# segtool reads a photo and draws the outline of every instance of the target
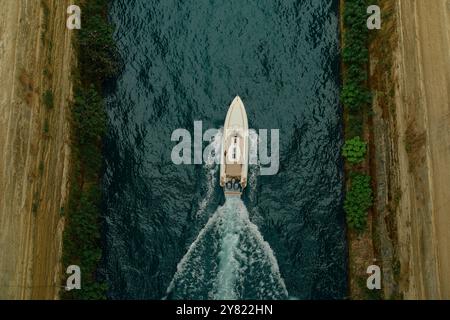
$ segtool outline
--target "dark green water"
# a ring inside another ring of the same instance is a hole
[[[257,176],[257,170],[251,170],[253,178],[243,198],[242,219],[229,226],[232,235],[239,234],[234,228],[249,230],[235,247],[248,265],[228,277],[238,284],[229,298],[285,298],[284,283],[290,297],[306,299],[343,298],[347,290],[345,229],[342,206],[343,172],[339,149],[342,143],[341,112],[339,100],[338,0],[278,0],[178,1],[114,0],[109,14],[116,27],[116,38],[126,66],[108,100],[109,131],[105,144],[104,193],[105,197],[104,260],[101,271],[110,286],[109,298],[158,299],[165,297],[172,282],[168,298],[197,298],[220,297],[230,282],[216,281],[223,268],[224,233],[212,226],[199,241],[197,237],[214,213],[226,224],[233,217],[217,181],[217,169],[198,165],[174,165],[171,160],[171,133],[179,127],[193,131],[193,121],[202,120],[204,129],[222,127],[230,101],[239,94],[246,106],[250,128],[258,129],[280,129],[280,172],[275,176]],[[192,243],[198,244],[186,258],[182,260]],[[257,252],[254,260],[248,252]],[[271,246],[266,247],[262,238]],[[177,272],[179,262],[182,270]]]

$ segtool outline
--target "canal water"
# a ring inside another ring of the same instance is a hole
[[[345,297],[347,288],[345,227],[343,209],[343,167],[340,151],[343,139],[339,90],[339,55],[338,0],[218,0],[180,1],[112,0],[109,12],[124,67],[107,98],[109,127],[104,147],[104,204],[103,261],[99,272],[109,285],[108,296],[113,299],[286,299],[339,299]],[[250,168],[250,184],[241,199],[226,199],[218,183],[218,166],[213,164],[193,165],[175,165],[171,159],[172,148],[176,145],[170,138],[175,129],[184,128],[193,134],[194,121],[202,121],[203,130],[222,127],[230,103],[237,94],[241,97],[247,110],[249,126],[257,132],[261,129],[278,129],[280,138],[279,171],[275,176],[261,175],[257,165]]]

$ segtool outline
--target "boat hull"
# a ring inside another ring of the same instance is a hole
[[[224,189],[225,195],[241,195],[247,185],[248,165],[248,158],[249,142],[248,135],[249,131],[248,126],[248,120],[245,108],[243,103],[238,95],[230,105],[224,124],[224,131],[222,139],[221,165],[220,176],[220,184]]]

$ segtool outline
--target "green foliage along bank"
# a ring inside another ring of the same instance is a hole
[[[342,150],[343,155],[347,161],[351,164],[358,164],[362,163],[365,159],[367,148],[367,144],[358,136],[353,138],[346,141]]]
[[[367,27],[367,8],[369,4],[367,0],[344,0],[343,5],[343,40],[342,51],[343,73],[343,85],[341,95],[341,101],[344,107],[346,142],[341,151],[349,166],[349,170],[353,172],[347,179],[347,191],[344,206],[347,218],[347,222],[350,229],[360,232],[365,230],[368,211],[372,205],[373,198],[370,181],[370,177],[363,173],[368,170],[364,167],[367,156],[367,144],[362,138],[364,134],[364,129],[367,125],[367,116],[372,96],[368,86],[369,52],[368,48],[369,40],[369,31]],[[354,165],[362,165],[355,169]]]
[[[369,56],[368,49],[368,31],[366,23],[367,19],[367,14],[366,12],[368,4],[366,0],[346,0],[344,6],[343,22],[345,31],[344,34],[344,42],[342,52],[342,59],[345,66],[344,75],[343,87],[341,95],[341,99],[348,112],[354,115],[360,113],[364,108],[368,106],[371,100],[371,95],[367,85]]]
[[[370,183],[371,178],[369,176],[357,173],[353,173],[351,178],[351,182],[350,189],[348,190],[344,205],[344,208],[346,213],[347,223],[349,227],[359,232],[364,230],[366,226],[367,216],[367,210],[371,207],[373,199],[372,198],[372,191]]]
[[[74,77],[74,100],[71,106],[72,166],[71,170],[70,193],[67,208],[61,208],[61,212],[65,217],[66,221],[63,239],[63,271],[70,265],[78,265],[81,270],[81,290],[62,291],[60,296],[64,299],[102,299],[106,298],[107,285],[98,280],[97,270],[102,254],[100,239],[101,231],[101,191],[102,139],[106,131],[107,119],[104,101],[102,97],[102,85],[104,81],[115,76],[119,69],[119,61],[115,43],[113,37],[113,27],[108,23],[107,14],[107,0],[89,0],[81,3],[82,15],[82,29],[73,31],[78,63],[78,67],[73,70]],[[67,275],[63,275],[63,286],[65,285]]]

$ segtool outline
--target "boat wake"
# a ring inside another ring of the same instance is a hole
[[[256,225],[251,222],[245,205],[239,197],[227,197],[224,205],[218,208],[209,220],[178,265],[177,270],[167,290],[167,299],[217,299],[221,300],[244,299],[286,299],[288,295],[284,282],[281,277],[276,259],[269,245],[263,238]]]

